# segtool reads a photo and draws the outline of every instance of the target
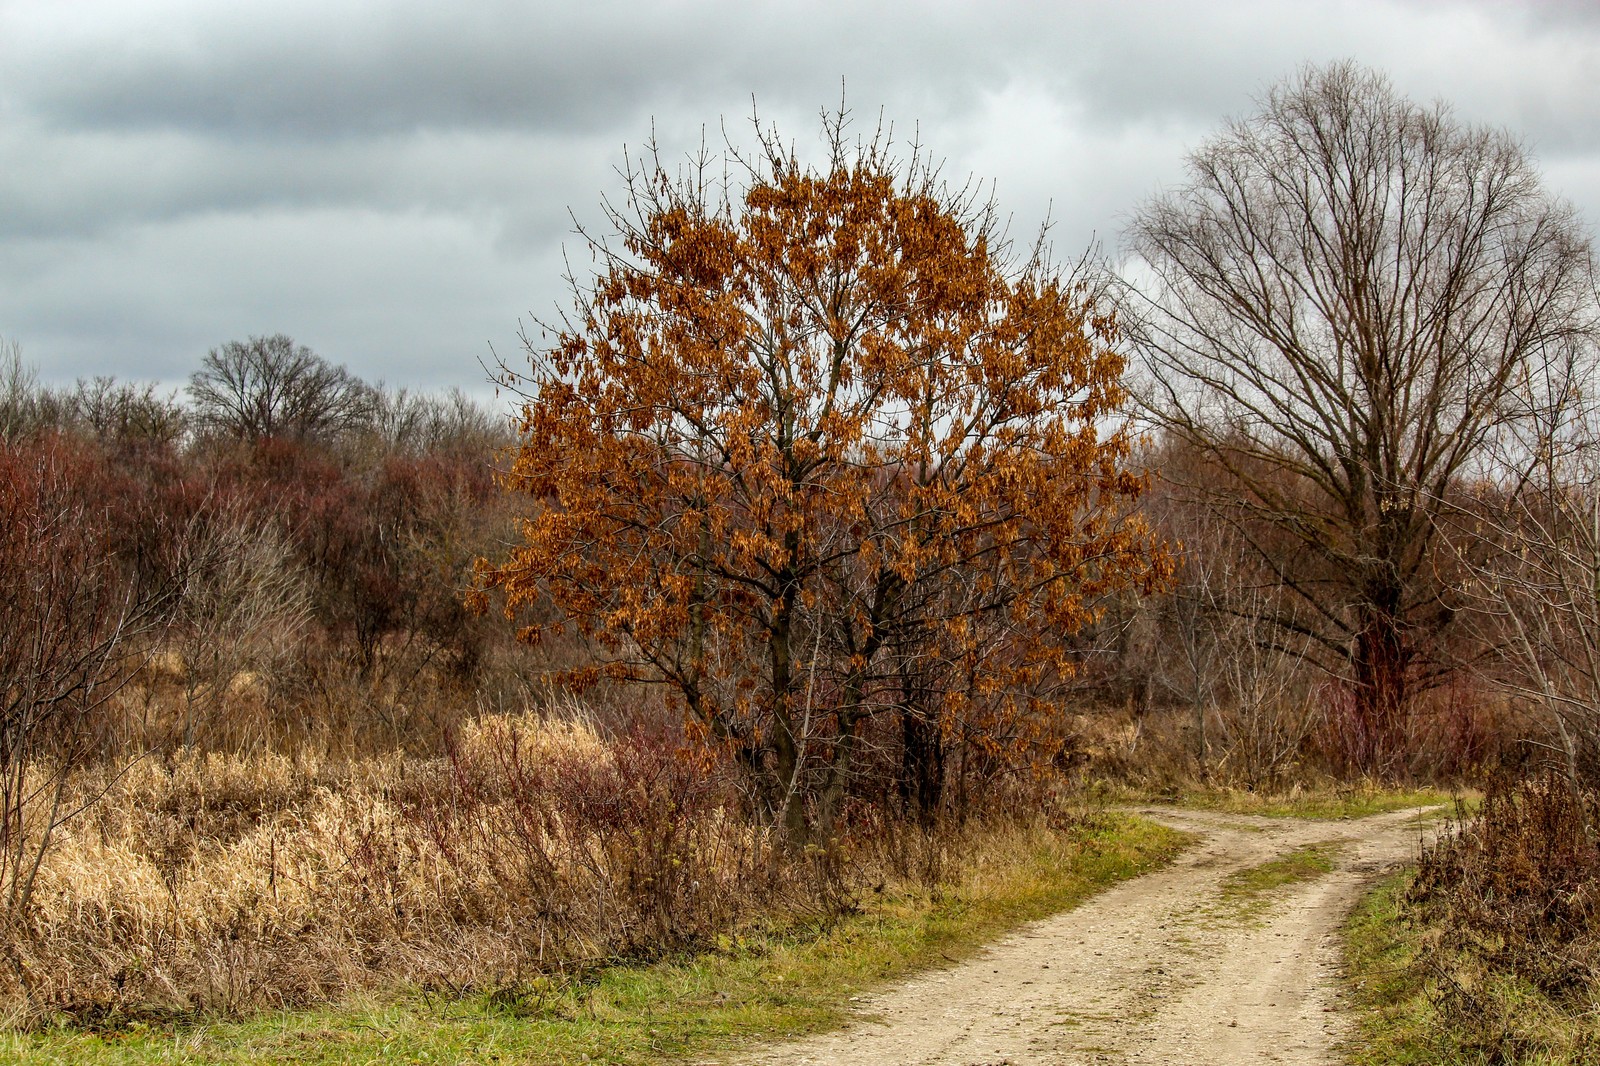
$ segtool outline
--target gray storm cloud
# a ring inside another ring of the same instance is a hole
[[[742,138],[752,101],[804,149],[813,142],[816,110],[837,101],[842,78],[860,122],[885,118],[947,161],[947,173],[991,179],[1021,231],[1050,216],[1063,255],[1097,239],[1114,246],[1121,218],[1158,185],[1181,177],[1184,153],[1227,115],[1248,112],[1252,95],[1305,62],[1350,57],[1388,72],[1405,93],[1452,101],[1463,116],[1512,128],[1536,147],[1552,187],[1600,218],[1600,24],[1587,4],[1284,3],[846,4],[683,3],[679,4],[129,3],[0,3],[0,332],[17,340],[50,381],[102,373],[179,381],[211,346],[251,333],[285,332],[365,376],[425,387],[478,385],[488,345],[511,352],[519,319],[546,314],[561,300],[561,250],[573,220],[598,221],[600,196],[616,191],[623,150],[655,132],[670,155],[719,137],[722,122]]]

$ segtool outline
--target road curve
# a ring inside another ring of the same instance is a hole
[[[843,1030],[756,1050],[737,1061],[747,1066],[1032,1066],[1036,1064],[1228,1064],[1276,1063],[1335,1066],[1335,1047],[1348,1030],[1337,999],[1338,928],[1365,885],[1386,868],[1415,855],[1422,837],[1413,810],[1333,823],[1161,809],[1137,813],[1195,835],[1199,840],[1169,866],[1114,887],[1074,910],[1029,925],[964,962],[863,997],[854,1004],[860,1017]],[[1301,846],[1324,843],[1338,845],[1334,871],[1273,890],[1248,912],[1222,890],[1229,875],[1267,862]]]

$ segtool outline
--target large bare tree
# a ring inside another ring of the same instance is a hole
[[[1589,240],[1570,207],[1545,192],[1524,148],[1502,131],[1463,124],[1444,105],[1421,106],[1397,94],[1383,77],[1348,63],[1307,69],[1268,91],[1256,115],[1229,123],[1190,157],[1187,183],[1146,203],[1130,226],[1135,273],[1144,275],[1132,330],[1146,360],[1148,407],[1162,426],[1210,459],[1205,483],[1191,485],[1233,520],[1285,589],[1278,638],[1301,643],[1351,684],[1368,770],[1392,768],[1411,698],[1437,664],[1429,651],[1456,611],[1436,564],[1440,516],[1459,479],[1480,458],[1485,437],[1514,413],[1511,392],[1593,326]]]
[[[364,423],[372,405],[371,390],[342,366],[331,364],[308,348],[281,334],[262,337],[252,336],[246,342],[232,341],[210,351],[191,378],[187,389],[200,425],[224,435],[252,441],[270,437],[305,439],[329,436]]]

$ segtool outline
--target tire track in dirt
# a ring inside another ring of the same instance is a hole
[[[1337,1008],[1338,929],[1364,887],[1383,870],[1415,854],[1422,834],[1411,810],[1333,823],[1157,809],[1137,812],[1195,835],[1199,840],[1169,866],[1112,888],[1074,910],[1031,924],[960,964],[863,997],[855,1004],[860,1018],[842,1030],[762,1049],[741,1060],[747,1066],[1032,1066],[1036,1064],[1334,1064],[1347,1021]],[[1333,872],[1268,891],[1260,908],[1248,914],[1224,891],[1228,876],[1283,856],[1297,847],[1337,843]]]

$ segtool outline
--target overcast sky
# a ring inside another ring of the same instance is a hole
[[[210,347],[253,334],[283,332],[369,379],[422,388],[485,388],[479,359],[516,353],[518,322],[551,315],[562,297],[562,244],[576,251],[571,221],[599,222],[599,198],[620,188],[613,168],[651,132],[674,153],[728,127],[743,138],[752,101],[804,150],[816,144],[818,108],[838,101],[842,79],[861,122],[884,116],[946,160],[947,173],[995,179],[999,203],[1025,232],[1050,213],[1057,250],[1075,252],[1096,238],[1113,251],[1128,213],[1159,187],[1182,180],[1184,153],[1302,63],[1351,58],[1386,72],[1404,94],[1450,102],[1462,118],[1505,126],[1531,145],[1551,190],[1573,201],[1591,225],[1600,220],[1600,4],[1422,0],[980,3],[573,2],[342,0],[0,0],[0,328],[51,383],[99,374],[180,384]]]

